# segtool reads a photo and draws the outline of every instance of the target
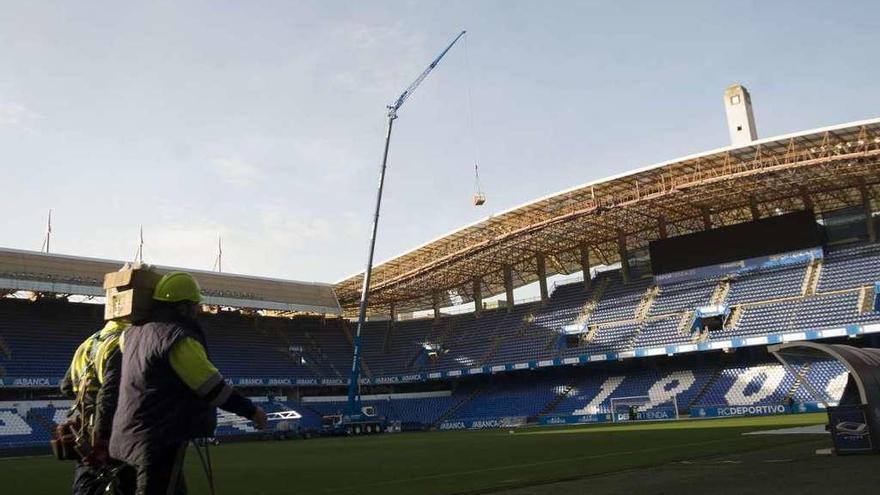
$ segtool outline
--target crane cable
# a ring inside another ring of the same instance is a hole
[[[476,135],[476,131],[472,90],[473,84],[473,77],[469,54],[469,36],[466,34],[464,41],[464,47],[467,77],[468,111],[470,130],[470,137],[472,148],[475,176],[475,187],[474,194],[475,206],[477,198],[481,198],[485,203],[485,196],[482,189],[479,177],[478,165],[480,158],[480,154],[479,143]]]

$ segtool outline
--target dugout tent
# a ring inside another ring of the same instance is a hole
[[[834,359],[844,365],[849,372],[849,379],[840,404],[836,407],[828,407],[830,424],[838,452],[843,454],[841,445],[846,448],[848,442],[854,446],[859,445],[851,452],[864,451],[877,452],[880,448],[880,349],[862,348],[838,344],[826,344],[807,341],[803,342],[793,342],[770,346],[768,350],[791,372],[797,374],[790,363],[804,360],[811,361]],[[851,432],[841,432],[837,427],[840,422],[857,423],[856,416],[863,419],[866,428],[861,436]],[[865,416],[851,414],[857,410]],[[846,414],[837,418],[838,412]],[[838,443],[843,436],[844,444]],[[805,383],[808,387],[812,387],[809,383]],[[819,394],[812,392],[818,398]]]

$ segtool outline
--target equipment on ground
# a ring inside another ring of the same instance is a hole
[[[354,348],[348,394],[347,413],[343,418],[348,417],[350,421],[362,415],[360,404],[359,392],[361,342],[361,333],[366,318],[366,314],[377,231],[392,128],[394,120],[398,118],[398,111],[457,41],[467,32],[462,30],[453,40],[405,90],[388,108],[384,150],[380,170],[375,210],[373,219],[366,266],[364,273],[359,310],[358,322],[354,340]]]
[[[210,456],[210,442],[204,438],[200,438],[192,440],[192,443],[197,453],[201,465],[206,475],[210,495],[215,495],[215,489],[213,473],[213,469]]]
[[[297,420],[302,418],[301,414],[294,410],[283,411],[266,413],[267,422],[268,421]],[[218,415],[217,426],[238,424],[250,422],[250,420],[229,412],[222,412]]]
[[[332,415],[322,416],[321,432],[323,435],[334,436],[349,436],[382,433],[386,432],[389,428],[389,424],[385,417],[375,415],[375,411],[371,406],[361,407],[359,412],[352,414],[348,413]]]
[[[209,488],[209,493],[213,495],[215,491],[213,472],[213,468],[210,455],[210,445],[218,443],[216,439],[204,438],[193,439],[192,444],[196,451],[201,465],[206,475]],[[246,423],[251,421],[233,413],[223,412],[218,415],[217,426],[227,426]],[[301,414],[294,410],[266,413],[267,421],[297,420],[302,418]]]

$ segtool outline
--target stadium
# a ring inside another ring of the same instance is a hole
[[[744,435],[758,431],[825,424],[825,409],[840,402],[851,370],[831,355],[813,354],[811,359],[778,360],[775,351],[786,346],[822,344],[880,348],[880,246],[877,242],[880,189],[880,118],[762,139],[732,133],[733,145],[576,186],[487,217],[374,266],[367,320],[361,332],[360,397],[370,424],[344,424],[362,272],[330,285],[192,270],[202,286],[206,311],[199,317],[210,338],[212,358],[226,379],[270,411],[296,411],[298,417],[259,433],[250,423],[225,423],[216,430],[215,466],[219,493],[290,493],[284,479],[296,479],[297,493],[520,493],[640,491],[628,473],[652,477],[659,491],[710,490],[718,480],[765,475],[784,463],[793,473],[763,486],[783,490],[788,482],[831,489],[843,482],[871,487],[870,458],[817,457],[814,453],[833,444],[825,431],[799,435]],[[68,486],[69,467],[45,457],[52,429],[65,420],[70,403],[56,393],[77,345],[103,323],[103,277],[125,262],[2,248],[0,261],[0,456],[0,485],[19,493],[56,493]],[[206,486],[191,455],[187,467],[192,487]],[[513,291],[532,284],[538,297],[517,302]],[[708,468],[716,478],[699,477]]]

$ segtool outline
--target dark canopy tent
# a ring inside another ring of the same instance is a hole
[[[838,441],[848,433],[835,431],[838,424],[852,419],[854,411],[863,412],[867,434],[862,445],[868,445],[867,450],[877,452],[880,445],[880,349],[862,348],[838,344],[827,344],[812,342],[793,342],[771,346],[768,348],[790,373],[797,375],[797,371],[791,363],[803,360],[812,361],[834,359],[846,367],[849,372],[849,378],[842,398],[836,407],[831,407],[808,381],[803,383],[817,399],[824,402],[829,414],[829,422],[832,427],[837,450],[842,453],[842,448]],[[854,434],[849,434],[850,439],[854,438]]]

